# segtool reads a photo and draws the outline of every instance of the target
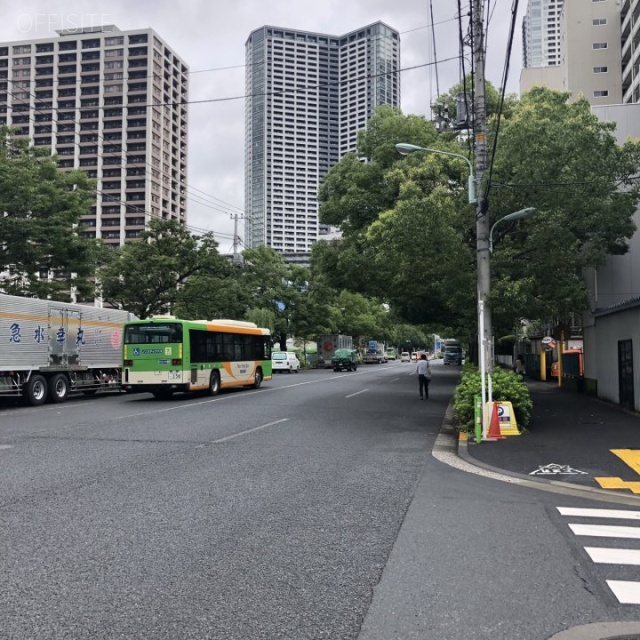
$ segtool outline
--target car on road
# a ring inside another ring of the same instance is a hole
[[[410,353],[408,352],[402,352],[400,358],[401,362],[410,362],[411,360]]]
[[[356,350],[350,349],[336,349],[332,358],[332,368],[337,372],[344,369],[348,371],[357,371],[358,359]]]
[[[289,352],[272,352],[272,369],[274,373],[286,371],[290,373],[293,372],[298,373],[300,368],[300,362],[295,353]]]

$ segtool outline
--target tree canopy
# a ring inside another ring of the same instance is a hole
[[[496,145],[496,118],[491,119],[488,130],[491,164],[479,188],[486,189],[490,224],[527,206],[538,210],[531,218],[495,227],[491,303],[497,331],[509,332],[515,319],[564,318],[587,307],[587,296],[582,276],[585,267],[601,265],[607,255],[625,252],[634,228],[632,217],[639,199],[637,176],[640,165],[640,143],[631,140],[620,146],[613,135],[613,125],[599,121],[585,100],[570,101],[568,94],[537,88],[517,100],[511,97],[501,123]],[[469,147],[466,136],[439,135],[431,122],[384,107],[376,112],[367,130],[359,134],[357,152],[346,156],[330,170],[319,192],[321,221],[339,227],[342,239],[316,244],[311,263],[334,286],[380,299],[404,320],[416,324],[438,325],[450,328],[450,333],[462,337],[476,323],[476,211],[467,198],[468,165],[463,159],[436,153],[440,150],[468,157]],[[433,149],[403,157],[393,151],[399,141]]]
[[[0,133],[4,145],[0,158],[0,289],[9,294],[70,299],[72,288],[82,297],[92,296],[95,267],[100,251],[100,242],[83,239],[80,235],[80,217],[89,213],[95,202],[95,187],[83,171],[62,171],[58,169],[56,157],[47,150],[30,147],[27,140],[15,138],[9,129],[2,127]]]
[[[148,228],[140,235],[140,240],[126,244],[116,250],[108,264],[99,270],[98,275],[103,299],[111,305],[126,309],[143,318],[172,311],[180,297],[181,291],[191,278],[220,276],[226,266],[217,250],[217,244],[212,233],[201,236],[192,235],[178,221],[155,218],[150,220]],[[182,300],[183,305],[187,305],[188,297]]]

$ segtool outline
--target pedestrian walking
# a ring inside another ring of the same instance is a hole
[[[418,375],[420,399],[429,398],[429,384],[431,377],[431,369],[426,354],[423,353],[417,365],[416,371]]]
[[[525,365],[524,360],[524,356],[521,354],[519,354],[516,359],[515,364],[514,371],[523,378],[525,377],[526,373]]]

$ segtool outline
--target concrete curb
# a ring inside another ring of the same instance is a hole
[[[467,465],[474,468],[482,475],[483,471],[492,478],[506,482],[515,483],[526,487],[549,492],[568,494],[579,497],[631,506],[640,507],[640,496],[616,493],[607,490],[570,483],[533,477],[492,466],[476,459],[468,452],[466,434],[458,431],[454,426],[452,405],[450,404],[446,411],[439,435],[433,450],[433,454],[447,464],[446,457],[442,457],[439,453],[448,452],[453,453]],[[459,467],[464,471],[464,467]]]
[[[551,636],[550,640],[638,640],[640,637],[640,622],[631,621],[633,622],[608,622],[594,623],[578,626]]]

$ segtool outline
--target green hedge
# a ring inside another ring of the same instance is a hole
[[[500,368],[495,368],[492,377],[492,399],[496,401],[507,401],[512,403],[519,430],[522,430],[528,426],[531,414],[532,404],[528,387],[522,378],[511,370]],[[457,429],[463,431],[474,431],[474,398],[481,395],[481,378],[479,370],[471,364],[467,364],[463,369],[460,385],[455,389],[453,405]]]

